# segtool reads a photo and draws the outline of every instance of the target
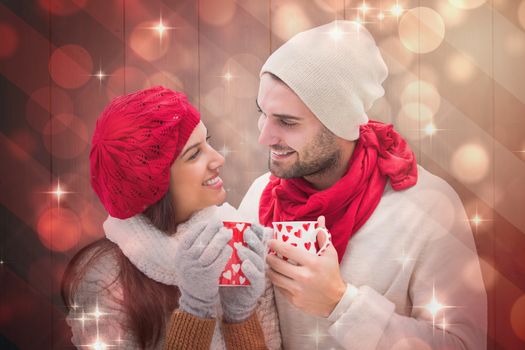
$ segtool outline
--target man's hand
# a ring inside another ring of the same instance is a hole
[[[340,273],[337,252],[332,244],[319,256],[311,254],[302,249],[283,242],[272,239],[269,243],[269,247],[278,254],[294,261],[297,265],[292,264],[272,254],[267,256],[267,261],[270,267],[268,273],[271,280],[288,301],[306,313],[322,317],[328,317],[342,297],[346,289],[346,284],[342,279]],[[324,244],[325,236],[319,232],[317,239],[319,247]],[[324,216],[318,218],[319,226],[324,227]]]

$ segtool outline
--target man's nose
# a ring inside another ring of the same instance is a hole
[[[273,124],[269,118],[266,117],[262,117],[265,119],[259,122],[260,134],[258,140],[259,143],[263,145],[270,146],[278,143],[279,139]]]

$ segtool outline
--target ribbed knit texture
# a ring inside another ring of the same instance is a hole
[[[264,338],[262,329],[256,315],[252,314],[247,320],[237,323],[230,323],[222,322],[221,326],[226,346],[228,350],[236,350],[241,349],[260,350],[267,349],[264,343]]]
[[[284,295],[277,290],[275,295],[279,316],[284,348],[305,350],[316,349],[339,349],[382,350],[415,348],[436,349],[460,349],[479,350],[486,349],[487,323],[487,300],[473,237],[465,211],[459,198],[452,188],[443,180],[418,167],[419,178],[416,185],[403,191],[396,191],[388,184],[379,204],[370,218],[350,240],[340,265],[340,273],[342,280],[356,287],[349,290],[328,318],[316,317],[303,312],[288,301]],[[248,221],[258,218],[260,196],[269,179],[269,173],[255,180],[239,208]],[[438,311],[434,319],[425,306],[432,301],[434,293],[437,300],[442,304],[451,306]],[[408,340],[416,341],[421,346],[409,346]],[[448,324],[444,330],[443,321]]]
[[[297,34],[272,53],[261,69],[261,75],[267,72],[274,74],[284,82],[305,104],[320,121],[331,131],[339,137],[353,141],[359,137],[359,125],[366,124],[368,120],[366,113],[377,99],[384,95],[383,82],[387,78],[388,71],[373,38],[365,27],[354,22],[339,20]]]
[[[166,337],[164,345],[164,350],[208,350],[211,344],[216,322],[216,319],[206,319],[197,317],[185,312],[177,310],[172,314],[170,322],[166,330]]]

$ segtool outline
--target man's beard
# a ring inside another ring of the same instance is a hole
[[[283,168],[277,165],[278,163],[272,162],[270,154],[268,166],[273,176],[285,179],[305,177],[314,175],[318,176],[328,172],[337,167],[341,159],[341,151],[337,145],[335,136],[328,130],[325,127],[317,136],[312,143],[305,147],[300,159],[287,168]]]

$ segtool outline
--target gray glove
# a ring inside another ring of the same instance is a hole
[[[257,224],[254,224],[244,232],[244,239],[250,249],[241,245],[237,250],[238,255],[242,262],[241,267],[244,274],[250,282],[250,286],[234,287],[220,287],[219,292],[225,321],[231,323],[240,322],[250,317],[256,306],[258,300],[264,292],[265,288],[265,265],[266,245],[265,228]]]
[[[214,220],[204,224],[192,227],[190,232],[186,232],[184,237],[176,252],[175,261],[179,278],[179,288],[181,292],[179,303],[179,308],[189,313],[202,318],[215,318],[215,305],[218,301],[219,295],[219,278],[233,250],[228,244],[232,236],[231,231],[223,227],[222,221]]]

